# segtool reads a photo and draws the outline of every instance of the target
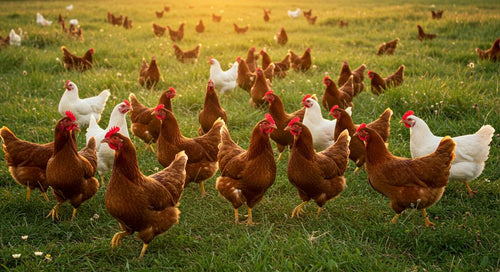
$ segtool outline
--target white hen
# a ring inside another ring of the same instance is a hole
[[[484,125],[476,133],[451,138],[456,142],[455,153],[455,158],[451,166],[449,179],[452,180],[464,182],[470,196],[473,196],[476,192],[471,189],[468,182],[477,178],[482,172],[489,155],[490,144],[495,130],[491,125]],[[401,122],[410,129],[410,147],[412,158],[420,157],[428,154],[434,151],[443,137],[433,135],[427,124],[421,119],[415,116],[413,111],[407,111],[403,117]]]
[[[49,21],[44,18],[40,13],[37,13],[37,17],[36,20],[37,24],[41,25],[42,26],[50,26],[52,23],[52,21]]]
[[[294,11],[288,10],[288,15],[290,18],[294,18],[294,19],[299,17],[301,14],[301,10],[302,9],[298,8]]]
[[[332,120],[324,119],[321,112],[321,108],[318,102],[310,95],[306,95],[302,101],[302,103],[305,107],[305,111],[303,120],[303,124],[308,127],[312,135],[314,147],[317,152],[321,151],[327,148],[335,142],[334,137],[335,127],[336,123],[336,119]],[[352,114],[352,110],[350,106],[346,110],[350,116]]]
[[[235,62],[229,70],[223,71],[219,63],[216,59],[211,57],[209,60],[209,64],[211,65],[210,70],[210,78],[213,82],[217,90],[223,95],[226,91],[232,91],[236,86],[236,82],[238,74],[238,62]]]
[[[69,4],[71,5],[66,6],[66,9],[69,11],[73,10],[73,4]]]
[[[60,100],[58,108],[60,114],[64,116],[66,111],[70,110],[74,114],[79,125],[84,126],[88,125],[90,121],[90,116],[93,115],[96,121],[99,122],[101,115],[102,111],[104,110],[105,104],[110,95],[109,90],[104,90],[97,96],[87,98],[83,99],[80,99],[78,93],[78,88],[75,83],[68,80],[65,85],[66,89]]]
[[[122,135],[129,137],[126,115],[130,108],[130,104],[126,99],[123,102],[116,105],[111,113],[108,125],[104,130],[98,125],[96,120],[92,114],[90,117],[90,122],[86,134],[86,140],[87,144],[91,137],[94,137],[97,144],[97,168],[98,172],[101,177],[101,184],[104,185],[103,179],[105,174],[112,170],[114,159],[114,150],[111,149],[107,143],[100,143],[105,137],[106,133],[113,127],[119,127]]]
[[[17,33],[13,30],[15,29],[11,29],[11,32],[9,34],[9,41],[10,45],[14,45],[19,46],[21,45],[21,41],[22,39],[23,33],[22,29],[19,28],[19,34],[15,34]]]

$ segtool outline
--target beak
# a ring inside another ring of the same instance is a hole
[[[277,128],[276,124],[272,124],[271,127],[271,128],[276,129],[277,129]]]
[[[101,142],[102,143],[109,143],[109,139],[108,138],[104,138]]]
[[[399,121],[400,124],[405,123],[402,119],[401,121]]]
[[[290,126],[289,128],[288,126],[284,128],[284,131],[290,131]]]

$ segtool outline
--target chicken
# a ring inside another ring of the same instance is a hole
[[[258,59],[259,55],[257,54],[255,54],[256,49],[257,48],[253,47],[248,50],[247,55],[245,61],[249,69],[252,73],[256,71],[257,63],[256,63]]]
[[[182,194],[186,174],[185,169],[187,157],[183,151],[179,152],[169,166],[150,176],[145,176],[139,169],[137,154],[134,146],[129,138],[119,133],[119,128],[108,132],[103,142],[108,144],[111,149],[115,150],[114,165],[112,175],[105,194],[105,205],[107,210],[119,223],[123,231],[115,233],[111,241],[111,249],[120,244],[122,237],[131,235],[138,231],[137,237],[142,240],[143,246],[139,258],[143,257],[150,242],[157,236],[165,232],[178,222],[180,212],[178,208]]]
[[[223,119],[227,124],[227,116],[226,112],[222,107],[218,98],[217,92],[216,92],[213,81],[209,79],[208,85],[207,83],[204,105],[198,116],[198,118],[200,125],[198,132],[200,136],[208,132],[212,127],[215,121],[219,118]]]
[[[111,24],[115,26],[121,26],[123,23],[123,15],[121,15],[118,17],[114,16],[116,15],[111,14]]]
[[[66,9],[69,11],[73,10],[73,4],[69,4],[71,5],[66,6]]]
[[[251,97],[249,101],[251,105],[255,108],[257,108],[266,103],[266,101],[264,97],[267,91],[271,89],[265,76],[263,71],[259,66],[256,70],[255,74],[256,74],[252,88],[250,90],[250,95]]]
[[[247,32],[249,28],[249,25],[244,26],[246,27],[241,27],[239,26],[235,23],[233,23],[233,25],[234,29],[237,34],[243,34]]]
[[[314,25],[318,17],[319,16],[305,16],[306,19],[309,24]]]
[[[4,153],[4,158],[10,173],[15,181],[27,189],[26,200],[30,199],[32,190],[39,189],[42,195],[46,201],[49,201],[46,192],[49,186],[46,181],[46,171],[47,163],[53,152],[54,148],[54,142],[43,144],[34,143],[17,138],[11,130],[4,126],[0,130],[0,138],[2,138],[2,146]]]
[[[12,28],[9,34],[9,39],[8,43],[11,45],[19,46],[21,45],[21,41],[23,36],[23,32],[22,29],[19,28],[19,34],[17,34]]]
[[[170,10],[170,7],[168,6],[164,6],[164,10],[167,12],[171,11]]]
[[[307,95],[303,98],[302,103],[305,107],[305,111],[303,120],[303,124],[307,126],[312,137],[314,147],[317,151],[321,151],[326,149],[334,143],[334,133],[336,124],[336,120],[325,119],[322,117],[321,108],[318,102],[310,95]],[[351,108],[346,109],[351,115]]]
[[[0,51],[2,47],[5,48],[9,46],[10,44],[10,36],[6,36],[4,39],[0,34]]]
[[[291,67],[296,71],[305,72],[310,69],[312,62],[310,52],[311,52],[311,48],[307,48],[303,54],[302,56],[298,57],[293,51],[289,50],[289,51],[291,58]],[[294,55],[296,56],[294,59]]]
[[[95,52],[93,48],[89,49],[82,57],[79,57],[70,53],[68,49],[64,46],[62,46],[61,49],[63,53],[63,58],[64,68],[68,70],[73,70],[84,71],[92,68],[93,66],[93,57],[92,57]]]
[[[301,13],[301,9],[299,8],[298,8],[294,11],[288,10],[287,12],[289,17],[293,19],[295,19],[299,17]]]
[[[129,100],[131,104],[130,114],[131,126],[130,130],[135,136],[139,138],[146,143],[146,148],[150,148],[153,153],[155,153],[152,144],[156,143],[159,135],[161,123],[154,115],[154,107],[150,108],[139,102],[136,97],[132,92],[129,96]],[[165,105],[165,108],[172,111],[171,100],[175,97],[176,93],[174,88],[170,87],[168,90],[163,92],[159,98],[157,105],[161,104]]]
[[[326,88],[323,94],[322,99],[322,103],[323,107],[327,110],[331,109],[334,105],[338,105],[342,108],[353,107],[353,102],[352,102],[354,95],[353,78],[352,74],[348,81],[339,89],[333,80],[331,80],[329,76],[324,76],[323,83],[325,84]]]
[[[263,18],[265,22],[268,22],[270,19],[270,9],[269,11],[265,9],[263,9],[264,14]]]
[[[449,176],[450,180],[459,181],[464,183],[470,196],[478,192],[472,190],[468,183],[480,176],[485,166],[485,162],[488,158],[489,154],[490,146],[495,129],[490,125],[484,125],[476,133],[451,138],[456,142],[455,154],[455,158],[452,163]],[[401,122],[410,129],[410,147],[412,158],[420,157],[431,153],[436,149],[443,137],[433,135],[427,124],[420,118],[414,115],[414,111],[407,111],[403,117]]]
[[[396,72],[389,76],[385,78],[383,78],[375,72],[371,71],[368,72],[368,76],[371,80],[371,90],[373,94],[379,95],[385,90],[389,88],[394,88],[402,84],[404,80],[404,74],[405,66],[401,65]]]
[[[432,18],[433,19],[441,19],[443,14],[443,10],[439,10],[437,11],[431,10]]]
[[[420,41],[427,40],[431,40],[437,37],[437,34],[428,34],[424,32],[423,28],[419,25],[417,25],[418,31],[418,36],[417,36]]]
[[[228,200],[233,206],[235,219],[235,223],[239,223],[238,208],[246,203],[248,210],[248,218],[245,225],[253,225],[252,209],[262,198],[269,187],[274,183],[276,175],[276,164],[274,160],[273,150],[269,139],[269,135],[276,127],[273,119],[269,114],[265,114],[265,119],[258,122],[253,128],[248,149],[245,150],[236,144],[231,138],[227,127],[223,126],[221,130],[221,143],[219,146],[219,152],[217,156],[221,174],[216,181],[216,188],[222,196]]]
[[[149,66],[147,63],[144,57],[142,60],[142,64],[139,73],[139,77],[138,82],[139,80],[140,85],[148,89],[150,89],[156,86],[160,79],[161,75],[156,61],[156,57],[153,55],[149,64]]]
[[[184,36],[184,23],[181,23],[178,30],[176,31],[170,28],[170,26],[167,26],[168,32],[169,30],[169,35],[172,41],[177,42],[182,40]]]
[[[334,133],[334,140],[336,140],[342,132],[347,129],[351,138],[352,136],[349,146],[350,151],[349,158],[357,165],[355,171],[364,165],[366,158],[366,152],[364,143],[357,137],[353,137],[354,134],[359,125],[355,125],[349,113],[335,104],[330,110],[329,115],[332,115],[337,121]],[[367,127],[375,130],[381,137],[384,142],[387,143],[390,132],[390,121],[393,113],[391,109],[387,108],[380,116],[380,117],[367,125]]]
[[[348,147],[350,138],[346,130],[341,134],[336,142],[325,150],[318,153],[314,151],[312,136],[308,127],[300,122],[298,116],[290,122],[286,128],[294,137],[294,141],[288,163],[287,170],[287,176],[290,182],[297,188],[299,196],[303,202],[294,209],[291,215],[292,219],[295,216],[300,217],[304,205],[308,203],[311,199],[318,205],[317,218],[326,202],[336,197],[345,189],[346,183],[344,176],[345,171],[347,170],[349,158],[349,149]]]
[[[157,18],[162,18],[164,14],[165,10],[163,10],[159,12],[157,11],[155,11],[155,14]]]
[[[396,49],[397,45],[399,41],[399,38],[397,38],[391,41],[382,43],[378,48],[377,55],[381,55],[385,54],[389,55],[393,55]]]
[[[196,32],[199,33],[203,33],[205,31],[205,27],[202,20],[200,19],[198,24],[195,27]]]
[[[239,87],[248,92],[250,92],[251,89],[253,85],[255,77],[255,73],[253,73],[250,71],[248,66],[245,60],[243,60],[239,55],[236,60],[238,64],[238,71],[237,78],[236,82]]]
[[[127,112],[130,110],[130,104],[126,99],[123,102],[116,105],[112,110],[107,127],[104,129],[99,126],[93,116],[90,117],[90,123],[86,133],[86,144],[94,137],[97,144],[97,169],[98,173],[101,178],[101,186],[104,186],[104,175],[112,170],[114,158],[114,152],[108,145],[100,142],[105,138],[105,135],[111,128],[116,127],[120,128],[124,136],[129,137],[128,128],[126,117]]]
[[[212,20],[215,22],[221,22],[222,16],[218,16],[214,14],[212,14]]]
[[[355,77],[353,78],[354,90],[354,96],[358,95],[361,91],[363,91],[365,86],[363,80],[364,82],[364,73],[366,69],[366,65],[362,64],[357,68],[353,71],[351,71],[351,70],[347,62],[347,61],[344,60],[340,73],[337,80],[338,86],[343,86],[351,76],[351,75]]]
[[[279,32],[274,36],[274,40],[275,40],[277,44],[281,45],[285,45],[288,41],[288,37],[284,27],[281,27],[280,32]]]
[[[158,138],[158,144],[157,157],[159,162],[164,166],[169,165],[174,159],[177,153],[184,150],[189,157],[186,167],[186,179],[185,186],[192,182],[199,183],[202,196],[206,195],[204,187],[204,182],[214,176],[218,169],[217,157],[218,151],[218,146],[221,140],[220,130],[224,123],[222,119],[216,120],[210,130],[202,136],[194,138],[188,138],[182,135],[179,126],[175,117],[172,111],[165,109],[161,103],[155,110],[156,117],[160,119],[161,123],[160,134]]]
[[[111,24],[112,20],[113,13],[112,15],[112,13],[108,11],[107,14],[107,22]]]
[[[448,179],[450,172],[450,167],[454,157],[455,142],[449,137],[445,137],[441,140],[437,149],[431,154],[421,157],[412,159],[399,157],[395,156],[390,153],[381,137],[373,129],[369,128],[363,123],[358,128],[354,136],[365,142],[366,150],[366,168],[368,180],[373,188],[378,192],[390,199],[391,207],[396,213],[392,220],[393,225],[405,209],[414,208],[421,210],[427,227],[435,225],[428,219],[426,209],[440,200],[448,183]]]
[[[304,18],[305,17],[310,17],[312,14],[312,9],[309,9],[309,11],[303,11]]]
[[[132,20],[127,17],[129,16],[126,16],[124,20],[123,25],[125,29],[131,29],[132,27]]]
[[[275,76],[279,78],[285,78],[288,74],[288,72],[291,66],[291,62],[290,58],[291,56],[292,55],[288,54],[279,62],[274,62],[275,66],[274,71]]]
[[[165,32],[167,29],[167,27],[163,27],[154,23],[152,24],[153,26],[153,31],[156,36],[159,37],[163,36]]]
[[[36,16],[36,21],[38,25],[45,26],[50,26],[52,23],[53,22],[46,19],[39,13],[37,13]]]
[[[271,63],[273,63],[269,55],[269,54],[262,49],[258,52],[260,53],[258,54],[262,56],[261,65],[262,69],[266,69]]]
[[[341,27],[347,27],[348,25],[348,21],[346,21],[340,20],[339,23],[339,27],[343,28]]]
[[[79,129],[75,116],[68,110],[65,116],[58,121],[55,128],[54,149],[53,153],[47,163],[46,174],[46,178],[47,184],[51,187],[57,203],[46,217],[52,217],[52,221],[59,218],[59,206],[68,200],[73,207],[73,212],[71,220],[74,220],[78,207],[85,201],[91,198],[97,191],[99,187],[99,182],[94,176],[96,171],[97,159],[95,138],[91,138],[85,147],[79,153],[77,150],[76,133]]]
[[[219,63],[214,57],[209,58],[210,70],[210,78],[214,83],[216,89],[223,95],[226,91],[232,91],[236,86],[236,82],[238,75],[238,69],[239,65],[238,62],[233,63],[232,67],[224,72]]]
[[[304,115],[305,111],[305,107],[302,108],[292,113],[287,113],[285,110],[284,105],[281,99],[272,89],[265,93],[265,98],[269,104],[268,112],[276,123],[277,129],[273,131],[270,135],[271,139],[276,143],[279,153],[278,161],[281,157],[285,148],[293,145],[293,136],[288,132],[284,131],[289,122],[295,117],[299,117],[299,120],[303,120]]]
[[[486,50],[482,50],[478,48],[475,49],[475,50],[478,55],[480,59],[487,59],[491,60],[495,62],[499,60],[500,60],[500,37],[495,40],[490,48]]]
[[[175,55],[178,61],[182,62],[183,63],[196,63],[200,53],[201,44],[198,44],[194,49],[187,51],[182,51],[179,47],[178,45],[174,44],[173,46]]]
[[[109,98],[110,94],[109,90],[103,90],[99,95],[82,99],[79,98],[79,91],[77,85],[69,80],[68,80],[65,85],[66,90],[62,96],[58,106],[58,110],[61,115],[64,116],[66,115],[66,111],[70,111],[76,116],[76,120],[80,126],[87,126],[90,122],[90,116],[93,116],[98,123],[102,113],[105,107],[106,102]]]
[[[70,39],[74,39],[79,41],[82,42],[84,41],[83,32],[80,26],[76,27],[76,25],[72,24],[70,24],[70,26],[68,30],[67,31],[68,35]]]

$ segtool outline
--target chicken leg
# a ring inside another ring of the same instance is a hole
[[[52,217],[52,221],[55,221],[55,218],[59,219],[59,215],[58,213],[60,204],[58,202],[49,213],[46,217],[47,218]]]
[[[74,208],[73,211],[71,219],[71,221],[75,221],[74,220],[76,216],[77,208]]]
[[[392,218],[391,223],[394,224],[395,224],[400,216],[401,216],[401,213],[398,213]]]
[[[464,183],[470,196],[470,197],[474,197],[474,196],[477,192],[478,191],[473,191],[470,187],[468,183],[468,181],[465,181]]]
[[[297,218],[299,218],[301,213],[302,213],[302,208],[306,203],[307,205],[308,201],[304,201],[295,208],[294,209],[292,213],[291,218],[293,218],[296,214]]]
[[[425,220],[425,225],[426,227],[435,226],[435,224],[431,222],[428,218],[428,215],[425,209],[420,210],[422,211],[422,215],[424,216]]]
[[[41,193],[44,199],[48,202],[50,202],[50,201],[46,193],[42,191],[41,192]]]
[[[249,226],[257,225],[258,223],[253,222],[252,212],[252,208],[248,207],[248,217],[246,221],[246,225]]]
[[[202,197],[206,196],[206,192],[205,190],[203,181],[199,183],[200,188],[201,192],[201,195]]]
[[[319,216],[322,211],[322,207],[318,207],[316,218],[319,218]]]
[[[29,201],[31,196],[31,189],[28,185],[27,188],[26,201]]]
[[[144,255],[148,246],[149,245],[145,243],[144,242],[143,247],[141,251],[141,253],[138,259],[140,260]]]

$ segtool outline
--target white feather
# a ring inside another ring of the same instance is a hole
[[[223,95],[226,91],[232,91],[236,86],[236,81],[238,74],[238,62],[233,63],[232,67],[224,72],[219,63],[215,58],[210,58],[210,78],[214,83],[215,88]]]
[[[47,20],[39,13],[37,13],[37,18],[36,20],[37,24],[44,26],[50,26],[52,23],[52,21]]]

